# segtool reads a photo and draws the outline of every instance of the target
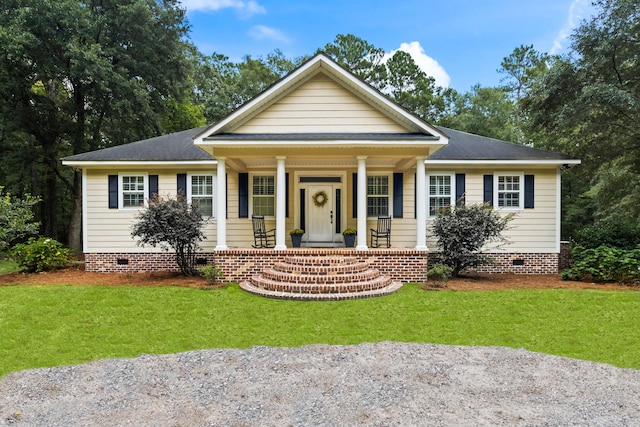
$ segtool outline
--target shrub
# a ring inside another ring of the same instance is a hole
[[[29,272],[39,272],[66,267],[71,252],[59,242],[50,238],[42,237],[38,239],[31,238],[25,243],[15,245],[10,252],[10,256],[16,261],[22,270]]]
[[[437,263],[430,268],[427,272],[427,278],[433,281],[437,285],[441,286],[446,284],[448,280],[451,276],[453,268],[445,264]]]
[[[22,198],[16,198],[7,193],[1,194],[4,187],[0,186],[0,252],[3,252],[11,247],[15,242],[37,233],[40,223],[32,221],[34,216],[32,208],[40,199],[27,195]]]
[[[595,225],[586,226],[577,233],[575,239],[577,244],[585,248],[594,249],[604,245],[606,246],[630,250],[640,246],[640,223],[629,221],[612,221],[610,222],[605,222]]]
[[[445,210],[433,222],[433,233],[437,237],[439,246],[442,250],[441,259],[442,263],[452,268],[452,276],[456,277],[465,268],[491,263],[492,259],[479,253],[487,243],[494,242],[500,243],[505,241],[501,234],[506,228],[509,221],[513,218],[513,214],[501,215],[495,212],[491,206],[486,204],[463,206]]]
[[[566,280],[582,280],[589,279],[601,282],[613,281],[621,283],[640,283],[640,249],[626,250],[603,245],[596,248],[585,248],[576,244],[572,251],[573,262],[571,268],[562,272],[562,278]]]
[[[224,275],[220,267],[211,265],[207,265],[198,269],[200,273],[206,280],[209,285],[214,285],[218,283],[218,281],[224,278]]]

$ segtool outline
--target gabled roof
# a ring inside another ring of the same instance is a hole
[[[580,163],[579,159],[565,154],[538,149],[522,145],[442,127],[437,127],[449,136],[449,144],[436,152],[427,159],[427,163],[485,162],[498,161],[519,161],[542,162],[576,164]]]
[[[73,162],[112,161],[194,161],[210,161],[214,160],[211,155],[193,144],[193,138],[207,128],[206,126],[160,136],[127,144],[70,156],[61,159],[65,165]]]

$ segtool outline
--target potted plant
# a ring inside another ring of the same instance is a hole
[[[294,247],[299,247],[301,246],[302,236],[304,234],[304,230],[296,228],[296,229],[291,230],[289,234],[290,234],[293,248]]]
[[[342,233],[344,237],[345,246],[348,247],[354,247],[355,245],[355,241],[357,233],[357,230],[352,228],[346,228]]]

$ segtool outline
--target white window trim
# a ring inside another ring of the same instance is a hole
[[[435,172],[426,174],[426,198],[427,214],[427,218],[433,219],[438,215],[431,215],[430,212],[431,208],[430,203],[430,198],[431,196],[429,192],[430,188],[430,177],[435,176],[449,176],[451,181],[450,206],[455,210],[457,200],[456,199],[456,181],[454,172]]]
[[[217,210],[216,202],[217,198],[216,196],[217,182],[217,175],[212,173],[207,173],[191,172],[187,174],[187,200],[189,204],[192,204],[192,176],[212,176],[212,215],[208,216],[202,215],[206,218],[215,219]]]
[[[493,189],[493,205],[494,209],[508,211],[517,211],[524,210],[524,172],[494,172]],[[500,176],[518,176],[520,185],[519,194],[518,207],[500,207],[499,204],[498,181]]]
[[[274,216],[265,216],[265,219],[275,219],[275,213],[277,208],[276,204],[277,200],[277,180],[276,173],[272,171],[261,172],[257,171],[255,172],[249,173],[249,218],[250,221],[254,211],[253,208],[254,193],[253,192],[253,180],[254,176],[268,176],[274,178],[274,193],[273,197],[274,201]]]
[[[368,190],[368,178],[376,176],[386,176],[388,181],[387,180],[388,188],[388,192],[386,197],[388,198],[388,211],[387,216],[392,217],[394,212],[393,207],[393,173],[370,173],[370,171],[367,175],[367,192],[366,196],[367,206],[367,212],[368,210],[368,199],[369,195]],[[367,216],[367,220],[377,220],[378,216]]]
[[[118,172],[118,206],[119,210],[138,210],[143,209],[148,207],[148,195],[149,189],[148,172]],[[143,176],[143,195],[144,205],[141,207],[124,207],[124,200],[123,196],[124,192],[123,177],[126,176]]]

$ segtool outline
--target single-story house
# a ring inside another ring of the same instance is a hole
[[[323,54],[318,54],[219,122],[212,125],[64,158],[62,164],[83,170],[83,240],[87,271],[144,271],[176,268],[173,256],[158,249],[138,246],[130,233],[137,214],[154,194],[175,195],[181,190],[190,201],[198,200],[208,218],[200,263],[214,262],[222,267],[228,281],[240,281],[289,253],[329,256],[347,252],[368,260],[398,281],[423,281],[429,253],[438,249],[428,226],[440,208],[461,201],[468,204],[488,202],[500,211],[517,213],[506,234],[510,243],[498,249],[486,248],[497,262],[486,271],[528,273],[557,273],[560,249],[561,169],[581,162],[576,157],[546,151],[431,125],[416,117]],[[390,247],[372,248],[369,235],[379,216],[392,216]],[[253,215],[265,216],[267,228],[275,229],[274,248],[254,248]],[[347,228],[357,229],[356,248],[344,249],[342,231]],[[291,248],[289,230],[303,228],[302,248]]]

